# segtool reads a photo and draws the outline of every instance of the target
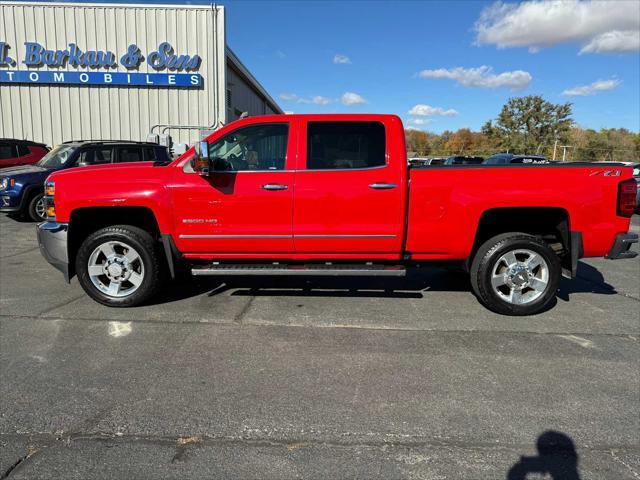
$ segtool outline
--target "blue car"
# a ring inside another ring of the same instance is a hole
[[[46,214],[43,196],[44,183],[46,179],[52,172],[69,168],[111,163],[148,161],[164,163],[168,163],[170,159],[166,147],[151,143],[123,141],[75,141],[61,144],[52,150],[34,165],[12,167],[0,170],[0,213],[4,213],[25,216],[35,221],[46,221]]]

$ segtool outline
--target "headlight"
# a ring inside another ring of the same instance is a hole
[[[9,183],[9,179],[5,177],[4,177],[0,179],[0,191],[6,190],[8,186]]]

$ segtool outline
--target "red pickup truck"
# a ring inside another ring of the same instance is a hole
[[[134,306],[148,300],[158,289],[163,277],[174,277],[185,268],[193,275],[241,275],[404,276],[407,270],[444,262],[460,264],[470,273],[472,289],[485,306],[501,314],[524,315],[542,311],[555,296],[562,275],[575,276],[578,258],[604,256],[614,259],[636,256],[629,248],[639,237],[627,231],[636,205],[636,186],[631,169],[619,164],[488,165],[408,167],[402,121],[393,115],[278,115],[242,119],[220,129],[173,162],[95,166],[56,172],[49,177],[45,186],[48,221],[37,226],[41,250],[47,260],[62,271],[67,281],[75,274],[89,296],[108,306]]]

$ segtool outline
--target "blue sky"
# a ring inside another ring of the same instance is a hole
[[[574,118],[579,125],[590,128],[619,127],[640,131],[640,3],[635,0],[616,0],[606,3],[571,0],[559,4],[541,0],[531,2],[499,4],[479,1],[270,1],[230,0],[222,3],[227,9],[227,42],[284,110],[296,112],[381,112],[397,114],[417,128],[436,132],[464,127],[479,129],[486,120],[494,118],[510,96],[538,94],[553,102],[573,102]]]

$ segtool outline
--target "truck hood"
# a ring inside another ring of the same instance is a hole
[[[23,165],[25,166],[7,167],[9,168],[0,169],[0,176],[5,177],[10,177],[14,178],[19,175],[28,174],[48,172],[49,170],[39,166],[35,165]]]
[[[133,182],[143,181],[159,177],[159,172],[166,170],[161,166],[155,166],[153,162],[130,162],[132,163],[112,164],[78,167],[60,170],[53,172],[49,178],[55,181],[59,180],[67,182],[68,181],[75,183],[88,181],[95,182],[108,182],[112,183]]]
[[[58,171],[55,172],[56,176],[65,175],[63,176],[80,174],[80,172],[87,174],[94,172],[104,172],[105,175],[116,171],[120,172],[123,171],[145,170],[150,168],[154,168],[153,162],[131,162],[127,163],[104,164],[89,166],[75,167]]]

